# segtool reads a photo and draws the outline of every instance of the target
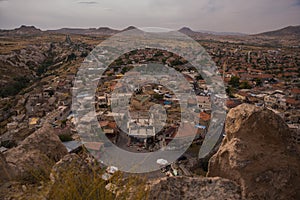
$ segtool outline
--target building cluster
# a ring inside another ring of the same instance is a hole
[[[205,47],[208,51],[219,68],[220,73],[223,77],[229,97],[226,104],[227,108],[230,109],[242,103],[247,103],[254,104],[258,106],[263,106],[272,110],[284,119],[290,128],[294,129],[298,136],[294,138],[297,143],[300,143],[299,137],[300,117],[299,111],[300,107],[299,88],[299,77],[300,53],[291,48],[275,48],[260,46],[255,47],[251,46],[234,44],[224,44],[216,42],[205,44]]]
[[[18,101],[14,109],[16,113],[5,126],[6,133],[1,136],[1,142],[13,132],[27,135],[31,132],[41,127],[48,113],[57,110],[57,115],[48,120],[56,130],[58,134],[75,134],[73,113],[71,112],[72,96],[71,90],[80,91],[77,95],[78,101],[72,104],[80,111],[85,110],[87,106],[86,102],[93,104],[99,125],[106,136],[111,142],[125,149],[133,151],[154,151],[167,146],[177,135],[179,127],[183,128],[181,138],[192,136],[188,133],[196,132],[195,142],[202,141],[206,134],[213,114],[212,101],[218,102],[211,88],[193,66],[187,63],[185,59],[170,52],[154,49],[142,49],[124,54],[112,63],[107,70],[104,66],[98,66],[99,62],[107,63],[107,57],[100,52],[97,58],[91,56],[82,63],[86,68],[87,74],[83,74],[83,78],[77,80],[74,86],[74,80],[77,70],[74,66],[61,74],[50,74],[25,94],[16,96]],[[218,68],[218,72],[210,69],[203,69],[206,75],[220,73],[226,87],[226,91],[228,96],[225,107],[227,111],[242,103],[248,103],[266,107],[271,109],[284,119],[290,127],[295,130],[295,141],[299,144],[300,116],[299,112],[300,104],[299,71],[300,54],[292,49],[286,48],[276,48],[207,41],[203,45]],[[173,68],[182,74],[188,84],[181,84],[180,77],[173,74],[174,79],[170,79],[162,72],[158,78],[156,70],[150,71],[146,79],[158,81],[154,84],[147,83],[140,77],[145,77],[141,71],[131,69],[142,67],[143,63],[155,62]],[[193,118],[188,121],[181,121],[182,114],[181,99],[185,99],[187,107],[193,107]],[[180,91],[189,91],[190,88],[195,94],[196,98],[180,98]],[[92,117],[91,112],[85,112],[78,121],[89,123]],[[91,85],[98,83],[94,93],[85,92],[86,82]],[[73,45],[68,36],[65,44]],[[98,149],[105,144],[95,144]],[[192,53],[197,53],[190,49],[186,49]],[[132,84],[133,88],[125,87]],[[215,82],[214,76],[210,81]],[[101,78],[98,77],[101,71]],[[73,135],[73,139],[78,137]]]

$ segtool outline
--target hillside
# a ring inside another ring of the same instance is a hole
[[[291,36],[295,36],[300,37],[300,26],[290,26],[277,30],[265,32],[258,34],[256,35],[259,36],[265,36],[274,37]]]

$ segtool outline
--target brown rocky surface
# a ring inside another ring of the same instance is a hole
[[[230,110],[227,116],[225,129],[226,135],[218,152],[210,159],[209,166],[208,177],[217,176],[227,178],[234,181],[240,185],[242,190],[242,196],[246,199],[300,199],[300,161],[299,152],[291,141],[291,132],[288,127],[281,118],[271,111],[264,108],[259,108],[252,105],[244,104]]]
[[[34,176],[38,173],[49,173],[48,170],[55,162],[59,161],[62,157],[68,153],[65,147],[52,129],[52,127],[46,123],[39,129],[29,136],[16,147],[13,148],[4,153],[6,161],[9,167],[9,173],[12,177],[27,176]]]
[[[205,178],[197,177],[199,178],[183,177],[170,177],[161,179],[155,182],[150,186],[149,199],[153,200],[157,199],[174,200],[192,200],[196,199],[215,200],[223,199],[232,200],[236,200],[241,199],[241,192],[240,188],[237,184],[232,181],[225,179],[217,177],[211,178]]]
[[[8,170],[9,172],[9,167],[3,154],[1,152],[0,154],[0,184],[1,184],[7,181],[8,179],[9,181],[9,175]]]

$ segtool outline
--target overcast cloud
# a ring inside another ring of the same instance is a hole
[[[99,27],[106,26],[119,29],[122,29],[130,25],[141,27],[160,27],[178,29],[184,26],[190,27],[194,30],[204,30],[234,32],[254,33],[281,28],[290,25],[300,25],[300,0],[50,0],[0,0],[0,28],[4,29],[9,29],[18,27],[23,24],[28,25],[34,25],[42,29],[54,29],[64,27]]]

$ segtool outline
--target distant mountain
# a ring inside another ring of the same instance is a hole
[[[97,29],[93,28],[95,29],[88,29],[72,28],[60,28],[62,29],[52,30],[47,30],[47,32],[52,33],[68,34],[84,34],[91,31],[95,31]]]
[[[200,30],[197,32],[205,33],[213,35],[224,36],[244,36],[248,34],[236,32],[222,32],[210,31],[204,30]]]
[[[255,35],[257,36],[265,36],[274,37],[291,36],[296,36],[300,37],[300,26],[290,26],[277,30],[265,32],[258,34]]]
[[[190,34],[194,34],[195,32],[188,27],[183,27],[177,31],[179,31],[179,32],[189,35]]]
[[[201,37],[209,35],[207,33],[203,33],[195,31],[194,31],[188,27],[184,27],[178,30],[178,31],[189,36],[194,37]]]
[[[108,27],[101,27],[97,29],[97,32],[100,32],[108,35],[112,35],[117,33],[120,31],[118,30],[112,29]]]
[[[122,30],[112,29],[108,27],[90,28],[64,28],[53,30],[42,31],[34,26],[29,26],[23,25],[20,27],[15,29],[9,30],[0,30],[0,35],[15,35],[13,34],[22,35],[33,35],[45,33],[69,34],[88,35],[113,35],[117,33],[126,31],[131,30],[140,30],[134,26],[130,26]],[[277,30],[265,32],[257,34],[252,34],[251,36],[274,37],[290,36],[295,37],[300,37],[300,26],[289,26],[284,28]],[[220,32],[201,30],[195,31],[188,27],[183,27],[177,31],[190,36],[220,36],[246,36],[247,34],[240,33],[234,32]]]
[[[137,30],[139,29],[134,26],[130,26],[122,30],[120,31],[122,32],[132,30]]]
[[[97,29],[95,28],[86,28],[88,29],[80,28],[63,28],[55,30],[49,30],[46,32],[52,33],[69,34],[87,35],[111,35],[115,34],[119,32],[118,30],[111,29],[107,27],[101,27]]]
[[[266,32],[261,33],[257,34],[253,34],[253,36],[267,36],[272,37],[291,36],[295,36],[300,37],[300,26],[290,26],[277,30]],[[195,31],[191,29],[188,27],[184,27],[178,30],[178,31],[185,34],[190,35],[200,35],[198,34],[207,35],[226,36],[247,36],[248,34],[241,33],[237,32],[219,32],[203,30],[199,30]]]
[[[234,32],[220,32],[208,31],[204,30],[194,31],[188,27],[184,27],[178,30],[178,31],[185,34],[190,35],[207,35],[205,36],[209,35],[224,36],[241,36],[246,35],[246,34]]]
[[[34,26],[29,26],[23,25],[18,28],[11,30],[1,30],[1,33],[7,34],[11,35],[9,34],[25,35],[31,35],[42,34],[43,32],[43,31],[39,29]]]

